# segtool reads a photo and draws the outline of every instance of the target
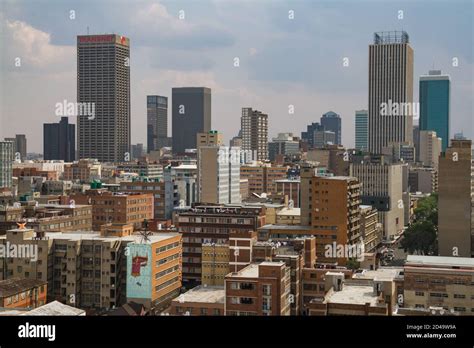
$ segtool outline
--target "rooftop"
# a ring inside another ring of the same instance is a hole
[[[301,209],[299,208],[286,208],[286,207],[277,212],[277,215],[285,215],[300,216],[301,214]]]
[[[20,293],[35,287],[42,286],[48,283],[45,281],[34,279],[27,279],[13,278],[9,279],[0,281],[0,298],[7,297]]]
[[[188,302],[211,303],[224,303],[225,295],[225,291],[224,287],[216,286],[206,286],[200,285],[182,294],[172,301],[182,303]]]
[[[268,224],[267,224],[259,228],[259,230],[267,229],[276,230],[291,230],[306,231],[310,232],[313,231],[314,228],[310,226],[290,225],[289,225]]]
[[[327,297],[325,302],[330,303],[354,304],[363,305],[369,302],[371,306],[376,306],[378,301],[378,297],[374,295],[373,288],[372,286],[353,284],[348,285],[344,284],[341,291],[335,291]]]
[[[407,257],[406,266],[441,266],[450,267],[454,266],[463,267],[474,267],[474,258],[453,257],[435,256],[410,255],[409,255]]]
[[[403,278],[403,268],[380,268],[376,270],[364,270],[358,273],[354,273],[352,277],[353,279],[376,280],[393,280],[397,278]]]

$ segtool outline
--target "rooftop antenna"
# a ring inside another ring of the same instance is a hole
[[[89,26],[87,26],[87,35],[89,35]]]

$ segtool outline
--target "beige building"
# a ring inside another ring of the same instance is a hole
[[[470,140],[453,140],[447,150],[440,158],[439,163],[439,169],[438,232],[439,255],[444,256],[474,257],[474,194],[474,163],[472,159],[472,145]]]
[[[285,207],[277,212],[276,215],[276,224],[287,225],[300,225],[301,221],[301,210],[302,209],[298,208]]]
[[[419,139],[420,137],[419,144],[419,161],[425,166],[437,169],[438,167],[439,157],[442,150],[442,139],[438,137],[435,131],[424,130],[420,130]]]
[[[405,282],[404,283],[404,308],[416,308],[433,309],[440,308],[446,312],[457,313],[460,315],[474,315],[474,258],[409,255],[405,264],[404,271]]]
[[[70,164],[65,164],[64,167],[63,180],[87,182],[101,178],[101,164],[97,160],[93,159],[80,159],[80,160]]]
[[[201,259],[202,267],[201,284],[208,286],[224,286],[224,281],[225,277],[229,272],[229,256],[230,252],[228,244],[203,243],[202,248],[202,254]]]
[[[277,180],[286,179],[287,177],[287,172],[288,168],[285,166],[272,166],[269,164],[265,164],[257,163],[253,165],[245,165],[241,166],[240,171],[240,175],[242,179],[248,179],[249,194],[255,193],[259,195],[263,193],[267,193],[268,194],[277,192]]]
[[[360,228],[361,236],[364,242],[364,252],[372,252],[376,251],[376,248],[382,239],[382,227],[378,220],[378,211],[371,206],[365,205],[360,205]]]

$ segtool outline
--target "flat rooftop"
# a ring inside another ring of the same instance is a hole
[[[427,266],[450,267],[454,266],[463,267],[474,267],[474,258],[453,257],[435,256],[411,255],[407,256],[406,266]]]
[[[343,284],[343,287],[341,291],[334,291],[331,295],[326,298],[326,303],[356,304],[360,305],[364,305],[369,302],[371,306],[377,306],[378,298],[374,295],[373,286],[349,284],[351,285]]]
[[[224,287],[216,286],[207,286],[199,285],[176,298],[172,302],[187,303],[185,302],[210,303],[224,303],[225,297],[225,291]]]
[[[259,276],[259,266],[281,266],[286,264],[282,261],[278,261],[274,262],[264,261],[265,262],[257,263],[252,263],[238,272],[234,272],[230,273],[231,276],[235,278],[235,277],[240,278],[258,278]]]
[[[273,224],[267,224],[257,229],[260,230],[268,229],[273,230],[289,230],[306,231],[310,232],[314,230],[314,228],[310,226],[293,225]]]
[[[286,207],[277,212],[277,216],[300,216],[301,214],[301,209],[299,208],[286,208]]]
[[[393,280],[399,278],[399,279],[403,278],[403,272],[404,272],[403,268],[380,268],[376,270],[364,270],[361,272],[354,273],[352,277],[353,279],[376,280]]]
[[[57,301],[53,301],[37,308],[30,310],[17,310],[19,309],[12,310],[0,311],[0,316],[84,316],[87,314],[84,310],[61,303]]]

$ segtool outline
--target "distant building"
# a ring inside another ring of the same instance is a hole
[[[419,161],[422,165],[433,168],[437,169],[438,167],[439,157],[442,151],[442,139],[438,137],[435,131],[431,131],[421,130],[419,133]]]
[[[268,115],[257,110],[253,110],[249,107],[245,108],[242,108],[241,122],[242,142],[242,151],[250,151],[256,154],[256,158],[252,160],[263,161],[268,160]]]
[[[168,133],[168,98],[163,96],[155,95],[147,95],[147,153],[158,150],[165,145]]]
[[[186,149],[196,149],[196,139],[197,133],[208,133],[211,129],[211,89],[204,87],[182,87],[182,88],[172,88],[172,133],[173,153],[184,153]]]
[[[276,180],[287,179],[287,170],[288,170],[286,166],[278,166],[263,164],[256,164],[254,165],[244,165],[240,167],[240,178],[248,180],[249,194],[255,193],[259,195],[263,193],[276,193]]]
[[[13,142],[9,141],[0,141],[0,188],[12,188],[13,182],[12,176],[13,174],[13,163],[14,159]]]
[[[62,160],[66,162],[72,162],[75,160],[76,144],[76,133],[75,124],[68,124],[68,117],[62,117],[59,123],[43,124],[43,153],[44,160]]]
[[[355,112],[355,147],[357,150],[366,151],[368,150],[368,110],[360,110]]]
[[[450,79],[449,75],[442,75],[440,70],[430,70],[428,74],[420,76],[419,87],[420,119],[419,123],[420,127],[420,131],[424,130],[428,130],[436,132],[437,136],[442,139],[442,148],[441,152],[445,151],[449,144],[450,128]]]
[[[314,137],[313,144],[315,148],[322,148],[326,146],[327,145],[334,145],[336,141],[336,135],[334,132],[325,130],[316,130],[314,133]]]
[[[342,122],[340,115],[332,111],[330,111],[322,115],[321,120],[321,124],[325,129],[325,130],[333,132],[335,135],[335,139],[334,144],[341,145],[342,145],[342,130],[341,126]]]
[[[374,32],[374,42],[369,47],[369,60],[368,71],[369,75],[368,126],[369,143],[368,152],[375,154],[381,154],[383,148],[392,143],[412,143],[412,117],[414,112],[413,105],[413,50],[409,43],[409,36],[405,31]],[[384,109],[387,114],[382,114]],[[398,109],[396,113],[391,111]],[[397,105],[397,109],[392,106]]]
[[[301,139],[307,143],[308,143],[310,149],[315,147],[314,141],[316,131],[323,131],[325,130],[324,126],[323,126],[318,123],[313,123],[309,125],[308,125],[306,131],[301,133]]]
[[[438,172],[436,169],[429,167],[409,167],[409,191],[412,193],[420,192],[423,193],[430,193],[438,191]]]
[[[270,161],[274,162],[278,155],[282,155],[286,156],[299,153],[299,141],[295,140],[292,133],[279,133],[277,137],[272,139],[272,142],[268,143],[269,151],[269,157]]]
[[[131,158],[134,159],[140,159],[144,154],[144,149],[143,144],[139,143],[137,144],[135,144],[131,145]]]

